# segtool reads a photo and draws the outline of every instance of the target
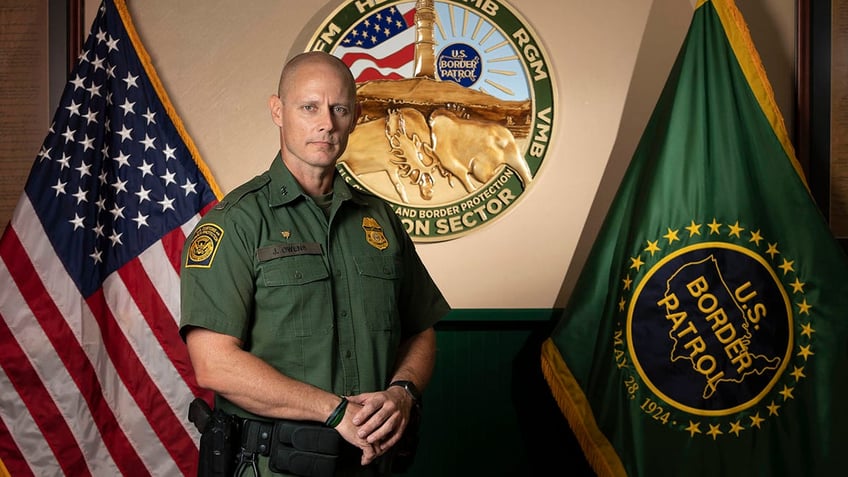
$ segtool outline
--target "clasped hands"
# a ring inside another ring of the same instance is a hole
[[[361,465],[367,465],[386,452],[399,441],[410,420],[411,413],[414,402],[412,398],[404,389],[395,386],[383,391],[347,396],[348,404],[344,417],[336,429],[345,440],[362,450]]]

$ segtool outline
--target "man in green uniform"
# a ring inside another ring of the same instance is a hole
[[[349,188],[334,168],[359,117],[353,77],[343,62],[327,53],[311,52],[296,56],[283,68],[278,93],[268,100],[273,120],[280,129],[280,152],[267,171],[231,192],[203,218],[185,244],[181,277],[181,329],[200,385],[215,392],[215,408],[265,425],[285,421],[321,423],[322,430],[335,429],[342,439],[340,457],[331,459],[337,475],[386,475],[393,447],[399,442],[434,368],[436,344],[434,325],[450,308],[421,262],[411,240],[390,206],[377,197]],[[267,428],[246,439],[251,448],[239,458],[264,475],[288,474],[284,464],[268,464]],[[278,426],[270,432],[275,435],[289,435]],[[344,458],[351,450],[356,459]]]

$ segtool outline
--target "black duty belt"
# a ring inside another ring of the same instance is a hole
[[[265,421],[244,419],[241,428],[241,439],[242,445],[238,467],[256,466],[256,455],[269,456],[269,468],[274,472],[284,472],[306,477],[321,477],[333,475],[341,448],[342,438],[336,430],[318,422],[285,420]]]

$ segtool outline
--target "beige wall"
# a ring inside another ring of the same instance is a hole
[[[466,236],[446,242],[419,244],[419,252],[455,308],[545,308],[562,305],[661,89],[691,20],[694,0],[514,0],[509,3],[533,29],[546,48],[555,83],[558,113],[549,151],[532,187],[505,217]],[[128,2],[132,18],[174,105],[222,189],[228,191],[266,168],[278,149],[277,133],[268,115],[267,98],[274,91],[282,63],[292,51],[302,51],[306,40],[341,1],[319,2],[268,0],[235,1],[217,0],[148,0]],[[786,116],[791,118],[793,99],[794,0],[738,0]],[[93,16],[92,0],[87,1],[88,23]]]

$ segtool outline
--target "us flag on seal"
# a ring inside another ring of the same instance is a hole
[[[359,21],[342,40],[339,47],[334,51],[334,55],[342,59],[350,68],[357,83],[382,79],[394,80],[412,77],[414,72],[415,38],[414,19],[415,15],[415,2],[409,2],[383,9]]]
[[[131,21],[124,0],[104,0],[78,62],[71,76],[12,218],[0,240],[0,418],[0,474],[25,475],[196,475],[198,434],[186,418],[189,404],[195,396],[209,397],[196,384],[186,350],[177,331],[179,316],[179,259],[185,239],[202,214],[215,204],[221,195],[170,102]]]

